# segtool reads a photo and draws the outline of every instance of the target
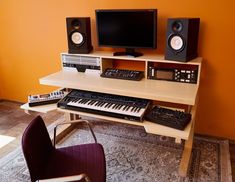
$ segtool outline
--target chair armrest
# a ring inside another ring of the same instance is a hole
[[[55,148],[56,144],[56,131],[58,126],[66,124],[73,124],[82,123],[86,123],[94,139],[95,143],[97,143],[97,140],[95,135],[92,129],[91,124],[89,121],[85,120],[76,120],[74,121],[70,121],[57,124],[54,129],[54,140],[53,144]]]
[[[83,173],[84,174],[69,176],[63,177],[53,178],[47,179],[37,180],[37,182],[70,182],[80,180],[85,179],[86,182],[91,182],[91,181],[87,175]]]

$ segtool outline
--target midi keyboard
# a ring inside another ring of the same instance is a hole
[[[94,92],[81,90],[72,90],[71,92],[67,94],[64,98],[57,103],[57,104],[59,108],[72,110],[90,113],[108,116],[124,119],[134,121],[143,121],[143,118],[146,111],[150,104],[150,100],[137,98],[110,94]]]

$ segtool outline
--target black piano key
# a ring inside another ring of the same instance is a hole
[[[135,107],[134,112],[137,112],[138,108],[139,107]]]
[[[94,101],[92,100],[91,100],[86,104],[91,105],[91,103]]]
[[[132,107],[129,106],[127,106],[126,111],[127,111]]]
[[[106,103],[107,102],[102,102],[101,107],[103,107]]]
[[[112,103],[111,102],[108,106],[108,108],[110,108],[115,104]]]
[[[87,104],[90,100],[87,99],[84,103],[85,104]]]
[[[136,107],[132,107],[131,112],[134,112],[135,108]]]
[[[103,103],[104,102],[102,102],[101,101],[98,105],[100,108]]]
[[[83,103],[84,99],[82,99],[77,103]]]
[[[95,105],[95,106],[99,106],[98,105],[100,102],[101,101],[97,101]]]
[[[106,109],[109,104],[110,103],[108,103],[107,102],[104,106]]]
[[[92,106],[95,106],[98,101],[94,101],[92,104]]]
[[[120,110],[121,109],[123,105],[120,104],[117,109]]]
[[[105,106],[105,108],[108,108],[110,104],[111,103],[107,103]]]
[[[98,102],[95,100],[93,100],[95,101],[91,104],[94,105]]]
[[[84,99],[82,103],[83,104],[85,104],[87,101],[87,99]]]

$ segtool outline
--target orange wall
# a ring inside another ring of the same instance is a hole
[[[92,20],[92,25],[93,45],[97,48],[95,31],[94,12],[95,9],[109,8],[156,8],[159,10],[158,19],[158,47],[157,53],[163,53],[165,44],[166,21],[167,17],[200,17],[201,21],[199,45],[199,55],[204,58],[200,90],[200,100],[198,114],[198,119],[196,125],[196,132],[235,139],[235,126],[234,103],[235,99],[233,91],[234,87],[233,75],[234,71],[235,14],[234,15],[235,0],[230,0],[222,1],[216,0],[212,1],[198,0],[181,0],[177,1],[163,0],[124,0],[119,1],[103,0],[65,0],[53,1],[43,0],[39,1],[33,0],[22,0],[18,2],[11,0],[2,0],[0,4],[0,39],[1,43],[0,50],[0,97],[7,99],[25,102],[28,94],[44,93],[53,89],[39,84],[38,79],[43,76],[56,71],[60,69],[60,53],[67,50],[66,30],[65,23],[65,17],[74,16],[90,16]]]

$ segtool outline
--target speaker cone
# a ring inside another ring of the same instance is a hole
[[[184,45],[184,41],[183,41],[182,37],[181,37],[178,35],[174,35],[170,37],[168,43],[171,48],[175,51],[179,51],[183,49]]]
[[[84,38],[82,34],[79,32],[73,32],[71,35],[71,40],[74,44],[79,45],[80,45],[84,42]]]

